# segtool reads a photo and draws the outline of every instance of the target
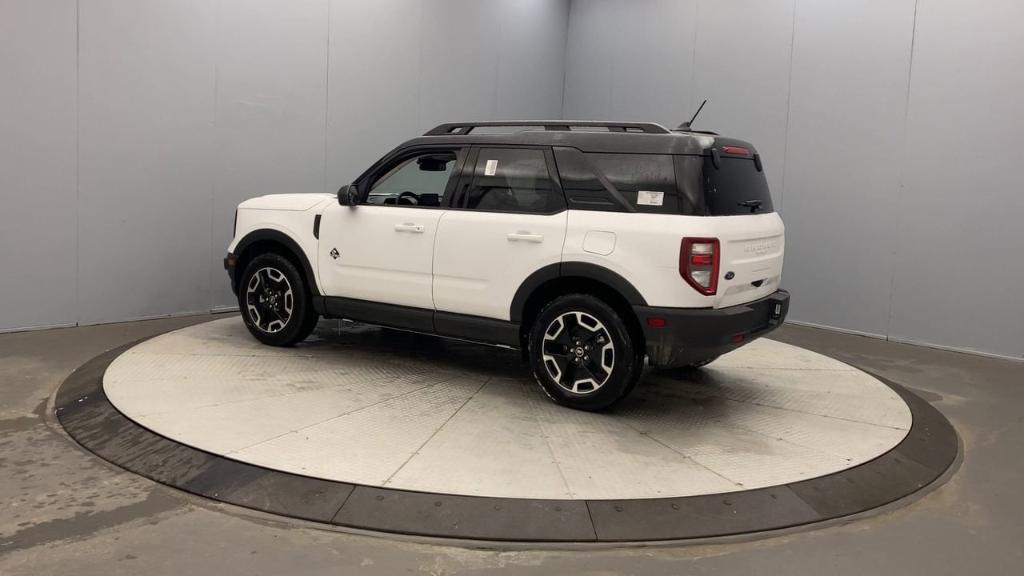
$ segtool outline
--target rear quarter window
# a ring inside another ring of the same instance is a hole
[[[680,213],[673,159],[672,155],[634,154],[609,154],[587,153],[585,157],[638,212],[676,214]]]
[[[556,147],[555,156],[561,181],[570,210],[626,211],[613,192],[617,192],[624,201],[641,213],[682,214],[696,214],[694,202],[680,193],[676,176],[675,157],[671,155],[612,153],[583,153],[575,149]]]

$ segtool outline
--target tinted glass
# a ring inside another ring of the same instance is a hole
[[[564,208],[564,201],[559,191],[552,185],[543,151],[535,149],[493,148],[480,148],[473,174],[473,178],[464,203],[464,207],[477,210],[501,212],[552,213]]]
[[[702,183],[708,215],[722,216],[774,212],[764,172],[758,170],[754,159],[732,158],[722,156],[719,168],[715,168],[710,157],[703,157],[701,162],[702,172]]]
[[[456,164],[456,153],[452,151],[433,151],[412,157],[400,162],[376,181],[371,188],[366,200],[368,204],[388,205],[429,206],[433,207],[440,206],[448,182]]]
[[[570,209],[579,210],[622,211],[622,208],[597,177],[592,166],[578,150],[556,147],[554,153],[555,159],[564,193]]]
[[[681,214],[672,155],[630,154],[604,154],[588,153],[584,156],[607,180],[622,196],[640,212]]]

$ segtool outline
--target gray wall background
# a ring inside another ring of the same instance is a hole
[[[209,310],[233,302],[220,262],[230,237],[234,208],[241,200],[266,193],[334,191],[390,148],[440,122],[461,119],[558,117],[561,112],[567,0],[52,0],[3,0],[0,4],[0,330],[94,323]]]
[[[696,125],[751,140],[759,147],[788,232],[785,284],[794,294],[792,320],[902,340],[1014,357],[1024,357],[1024,307],[1017,296],[1024,281],[1021,179],[1015,170],[1024,119],[1016,104],[1024,83],[1024,37],[1018,31],[1024,5],[1012,0],[963,3],[949,0],[572,0],[2,0],[0,15],[0,331],[196,312],[232,304],[220,264],[236,203],[251,196],[286,191],[333,191],[394,144],[445,120],[550,117],[681,122],[704,97],[710,100]]]
[[[675,126],[688,117],[704,97],[710,100],[695,125],[751,140],[762,153],[773,194],[788,227],[784,285],[794,294],[790,319],[898,340],[1024,358],[1024,255],[1024,188],[1018,167],[1024,121],[1019,102],[1024,86],[1024,3],[1012,1],[900,0],[574,0],[571,5],[566,66],[564,117],[652,120]]]

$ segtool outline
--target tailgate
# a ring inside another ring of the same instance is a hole
[[[714,298],[714,308],[722,308],[746,303],[765,297],[778,290],[783,266],[784,246],[784,226],[780,217],[775,213],[767,214],[719,217],[722,226],[719,238],[721,251],[717,293]]]

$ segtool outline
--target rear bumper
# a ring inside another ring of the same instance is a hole
[[[634,310],[643,328],[649,360],[652,365],[665,368],[681,367],[731,351],[775,329],[785,320],[789,305],[789,293],[782,289],[764,298],[746,304],[718,309],[689,309],[634,306]],[[664,320],[664,326],[651,326],[662,322],[647,320],[651,318]]]

